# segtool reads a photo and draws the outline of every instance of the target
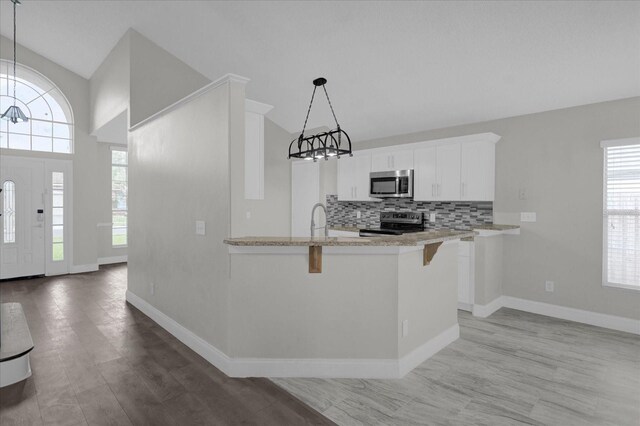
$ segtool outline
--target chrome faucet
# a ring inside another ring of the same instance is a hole
[[[324,212],[325,216],[325,222],[324,231],[325,237],[328,237],[327,213],[326,207],[321,203],[317,203],[313,206],[311,214],[311,223],[310,227],[311,231],[311,237],[314,237],[316,227],[315,229],[314,215],[316,208],[321,207]]]

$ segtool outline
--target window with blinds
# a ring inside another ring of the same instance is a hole
[[[603,211],[604,215],[603,226],[604,230],[603,253],[603,284],[606,285],[640,290],[640,138],[634,138],[616,141],[606,141],[601,144],[604,149],[604,200]]]

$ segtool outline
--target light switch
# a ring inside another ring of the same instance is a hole
[[[536,222],[537,218],[536,217],[536,213],[534,212],[521,212],[521,222]]]
[[[196,229],[196,235],[204,235],[206,234],[206,230],[205,221],[198,220],[197,219],[195,223]]]

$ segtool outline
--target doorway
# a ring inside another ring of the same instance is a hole
[[[71,264],[72,244],[72,186],[72,165],[70,160],[60,160],[3,156],[0,160],[0,251],[0,279],[4,279],[42,275],[55,275],[67,273]]]

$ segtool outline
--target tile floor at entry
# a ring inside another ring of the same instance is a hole
[[[93,273],[0,282],[0,301],[5,302],[21,302],[36,346],[31,356],[33,375],[25,381],[0,389],[0,422],[2,426],[40,424],[71,425],[219,425],[329,425],[333,423],[266,379],[233,379],[227,377],[125,301],[127,278],[127,265],[112,265]]]
[[[34,373],[27,381],[0,390],[0,424],[150,424],[154,425],[239,424],[283,425],[333,424],[328,420],[266,379],[230,379],[123,300],[126,289],[126,265],[114,265],[93,273],[0,283],[0,300],[22,302],[36,345],[32,356]],[[502,308],[488,319],[478,319],[460,310],[461,338],[400,380],[360,380],[278,379],[274,381],[339,425],[411,425],[415,424],[486,425],[542,424],[551,425],[640,425],[640,340],[638,336]]]

